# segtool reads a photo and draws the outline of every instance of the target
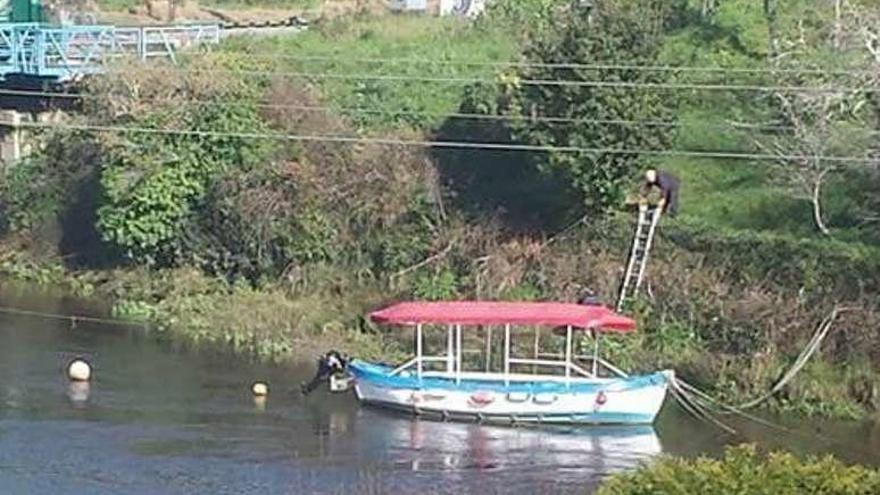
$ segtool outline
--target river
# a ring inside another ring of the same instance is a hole
[[[719,453],[726,444],[748,441],[805,452],[834,452],[848,461],[880,464],[880,425],[869,423],[820,423],[807,420],[785,424],[798,432],[788,435],[756,425],[737,423],[741,433],[733,437],[686,416],[669,401],[654,428],[516,428],[435,422],[357,406],[352,396],[319,392],[303,399],[296,386],[311,373],[310,367],[277,367],[255,364],[218,352],[186,350],[161,342],[144,330],[125,325],[68,321],[4,312],[11,307],[58,314],[95,314],[96,308],[71,299],[4,289],[0,294],[0,493],[103,494],[194,494],[289,493],[293,494],[468,493],[492,494],[589,493],[608,474],[632,468],[662,453],[689,455]],[[86,356],[95,366],[91,384],[71,386],[63,376],[63,368],[73,356]],[[254,401],[249,392],[251,382],[268,380],[272,392],[265,402]]]

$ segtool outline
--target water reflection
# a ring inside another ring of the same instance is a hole
[[[546,476],[546,481],[559,481],[563,478],[589,478],[632,467],[661,452],[661,444],[652,427],[628,427],[576,428],[542,427],[517,428],[463,423],[447,423],[393,415],[386,418],[381,417],[382,411],[363,410],[359,415],[359,422],[373,424],[369,431],[359,433],[369,438],[368,443],[377,447],[383,446],[390,461],[412,471],[432,471],[471,470],[481,472],[506,471],[532,472],[537,476]]]
[[[82,382],[72,381],[68,383],[67,392],[67,396],[72,406],[80,409],[86,407],[90,393],[90,384],[87,382]]]

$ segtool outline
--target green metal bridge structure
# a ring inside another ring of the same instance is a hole
[[[46,79],[62,82],[74,81],[88,75],[102,72],[115,57],[134,57],[141,60],[164,58],[176,61],[175,54],[178,50],[197,45],[219,43],[222,27],[219,23],[211,24],[187,24],[160,26],[136,26],[132,27],[96,24],[51,24],[41,0],[0,0],[0,82],[12,76]]]

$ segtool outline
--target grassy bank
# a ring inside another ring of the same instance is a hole
[[[306,361],[330,349],[345,349],[369,360],[395,359],[401,355],[399,335],[382,333],[362,319],[363,311],[381,301],[381,293],[374,287],[352,287],[347,277],[327,271],[312,274],[320,285],[306,294],[290,292],[280,285],[256,288],[248,284],[230,284],[224,280],[208,276],[199,270],[186,268],[155,270],[138,269],[90,270],[69,271],[58,259],[32,257],[17,250],[11,253],[5,245],[0,260],[0,274],[6,278],[59,289],[77,296],[96,299],[112,305],[112,318],[147,323],[161,338],[192,346],[219,346],[248,357],[279,362]]]
[[[436,18],[412,15],[360,16],[355,22],[348,18],[326,22],[318,28],[290,37],[232,40],[223,47],[230,52],[254,57],[260,61],[271,60],[271,69],[285,74],[298,84],[311,84],[319,89],[323,101],[333,112],[350,120],[359,132],[373,134],[400,129],[430,130],[440,126],[448,114],[457,111],[465,84],[472,79],[495,79],[497,70],[492,64],[508,62],[517,55],[517,45],[514,36],[506,30],[475,26],[456,18]],[[407,78],[426,78],[413,81]],[[402,78],[387,80],[382,77]]]

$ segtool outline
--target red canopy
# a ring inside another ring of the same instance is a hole
[[[634,331],[636,327],[634,320],[620,315],[603,306],[592,306],[568,303],[540,302],[500,302],[478,301],[457,301],[453,302],[411,302],[399,303],[370,313],[371,319],[379,323],[403,325],[428,324],[495,325],[507,324],[541,326],[572,326],[578,328],[620,332]]]

